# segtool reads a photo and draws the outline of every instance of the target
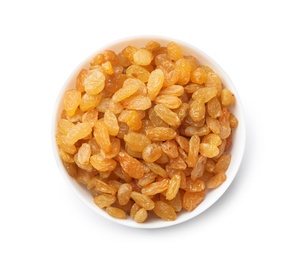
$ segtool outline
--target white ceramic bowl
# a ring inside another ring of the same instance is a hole
[[[78,197],[91,209],[105,218],[120,224],[127,226],[145,229],[166,227],[178,224],[193,218],[203,212],[216,202],[221,197],[231,184],[239,169],[242,159],[244,153],[246,133],[245,132],[245,124],[243,110],[240,99],[236,89],[228,76],[225,72],[214,60],[197,48],[185,42],[170,38],[147,36],[140,36],[142,37],[129,38],[123,39],[105,46],[93,53],[86,59],[73,71],[60,91],[56,104],[52,124],[52,143],[56,161],[58,165],[59,169],[65,180]],[[89,191],[69,176],[64,167],[59,156],[55,138],[57,124],[63,105],[62,99],[65,91],[75,86],[76,77],[82,68],[87,68],[91,59],[97,54],[107,49],[113,50],[119,53],[122,49],[128,45],[133,45],[137,47],[143,47],[151,40],[156,40],[163,46],[165,46],[171,41],[178,43],[185,55],[193,55],[202,64],[210,66],[220,76],[224,86],[232,91],[236,97],[237,103],[231,110],[239,120],[239,126],[234,130],[233,141],[233,145],[231,150],[232,158],[230,165],[226,173],[227,175],[227,180],[219,187],[209,192],[202,203],[192,212],[183,211],[179,213],[175,221],[166,221],[156,218],[140,225],[134,221],[129,217],[124,220],[115,219],[109,216],[106,212],[95,205],[93,201],[93,198]]]

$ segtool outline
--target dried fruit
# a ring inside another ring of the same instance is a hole
[[[126,212],[121,209],[114,207],[109,206],[106,208],[106,212],[111,216],[118,219],[126,219],[127,217]]]
[[[96,140],[96,141],[103,151],[106,153],[110,152],[111,148],[112,148],[110,140],[110,138],[107,126],[106,125],[103,121],[99,120],[94,124],[94,136]]]
[[[85,91],[84,86],[84,81],[88,74],[88,71],[86,69],[82,69],[78,75],[76,81],[76,89],[80,91],[80,92],[84,92]]]
[[[221,156],[215,165],[213,172],[217,174],[217,173],[226,172],[227,168],[228,169],[231,159],[231,154],[225,154]]]
[[[169,181],[166,179],[161,180],[163,181],[159,181],[146,185],[148,186],[143,187],[141,191],[143,195],[144,194],[150,196],[152,196],[156,194],[161,193],[167,189],[169,185]]]
[[[99,195],[94,198],[94,202],[98,207],[103,208],[108,207],[113,204],[116,200],[116,196],[111,194],[102,194],[100,195]]]
[[[165,95],[158,95],[160,96],[156,97],[155,102],[157,104],[162,104],[166,107],[170,109],[175,109],[179,108],[182,103],[181,99],[175,96]]]
[[[168,221],[172,221],[176,219],[177,217],[176,213],[173,207],[167,203],[166,203],[162,201],[156,201],[155,204],[155,206],[153,210],[156,215],[162,219]]]
[[[142,157],[145,162],[154,162],[160,158],[162,154],[162,148],[156,144],[154,143],[146,146],[142,152]]]
[[[185,210],[192,211],[201,203],[209,189],[215,189],[224,182],[229,175],[228,169],[231,159],[230,149],[233,144],[234,129],[239,123],[237,118],[229,109],[237,102],[233,93],[223,85],[218,74],[205,64],[200,64],[196,58],[183,52],[181,46],[174,42],[169,42],[166,47],[155,41],[150,41],[144,46],[127,46],[117,54],[112,50],[106,50],[96,55],[90,62],[88,69],[82,69],[75,80],[74,89],[68,88],[63,97],[63,110],[57,126],[56,140],[59,154],[68,175],[87,188],[94,199],[95,204],[114,218],[125,219],[128,215],[138,223],[146,222],[150,214],[150,220],[156,216],[164,220],[175,220],[179,211]]]
[[[121,101],[133,95],[139,89],[140,83],[138,79],[134,79],[128,78],[130,79],[126,79],[123,84],[123,87],[121,88],[116,92],[114,94],[112,97],[112,100],[116,103]]]
[[[129,202],[132,190],[132,186],[130,184],[126,183],[122,184],[121,184],[118,190],[117,197],[120,205],[125,205]]]
[[[78,152],[78,160],[80,164],[82,164],[86,165],[90,162],[89,161],[91,154],[91,148],[89,144],[87,143],[83,143],[79,149]]]
[[[90,95],[86,93],[82,96],[80,103],[80,109],[83,113],[84,112],[94,109],[97,105],[98,106],[102,98],[102,94]]]
[[[186,190],[190,192],[199,192],[205,190],[206,187],[204,181],[199,179],[193,180],[189,177],[188,179],[187,177],[186,186]]]
[[[146,133],[147,137],[153,141],[163,141],[170,140],[175,138],[177,134],[176,131],[171,128],[165,127],[154,127],[156,128],[151,128],[146,130]]]
[[[161,91],[160,91],[158,96],[165,95],[174,96],[179,97],[183,95],[184,91],[184,87],[180,85],[174,85],[170,86],[166,88],[161,89]]]
[[[146,164],[152,172],[166,179],[168,177],[168,173],[159,165],[156,163],[146,163]]]
[[[151,106],[151,101],[148,97],[141,95],[136,95],[138,96],[133,96],[126,99],[122,102],[122,104],[125,108],[135,110],[146,110],[150,108]]]
[[[195,166],[191,172],[191,176],[192,180],[195,180],[199,178],[203,175],[205,168],[206,160],[207,162],[207,157],[205,157],[201,155],[198,158]]]
[[[105,83],[105,77],[103,73],[98,70],[95,70],[90,73],[89,74],[84,81],[84,88],[87,94],[91,95],[99,94],[104,89]]]
[[[190,116],[193,121],[198,122],[202,120],[205,116],[205,110],[206,112],[205,105],[205,104],[203,100],[201,99],[194,99],[190,105],[189,112],[189,114]]]
[[[188,167],[195,167],[196,163],[198,159],[199,148],[200,140],[199,136],[198,135],[194,135],[190,138],[189,142],[188,153],[188,157],[186,161]]]
[[[81,100],[81,92],[77,90],[68,90],[64,95],[64,101],[63,99],[64,104],[64,108],[68,116],[72,116],[75,114],[76,110],[80,104]]]
[[[134,53],[133,57],[134,61],[137,65],[145,66],[150,64],[153,58],[153,57],[152,53],[149,50],[141,48],[142,49],[140,49]]]
[[[105,124],[108,131],[111,136],[116,136],[118,134],[119,130],[118,120],[117,119],[115,115],[112,111],[108,109],[108,110],[105,111],[104,116],[104,124]]]
[[[213,144],[207,143],[201,143],[199,146],[199,151],[201,155],[206,157],[208,158],[212,158],[218,155],[219,154],[219,150],[217,146]]]
[[[211,178],[207,183],[207,187],[208,189],[212,189],[216,188],[222,184],[226,179],[227,178],[225,172],[222,172],[218,173]]]
[[[149,76],[150,76],[150,72],[143,67],[138,65],[134,65],[136,64],[129,66],[126,71],[126,76],[129,78],[134,78],[138,79],[143,82],[148,82]]]
[[[157,104],[154,108],[154,110],[156,113],[160,118],[171,126],[179,126],[180,124],[180,120],[177,115],[177,114],[173,112],[173,111],[166,107],[162,104]]]
[[[134,191],[131,194],[131,198],[141,207],[142,207],[147,210],[151,210],[153,209],[155,204],[153,200],[148,196],[144,194]]]
[[[193,83],[200,84],[204,84],[206,81],[207,77],[207,73],[205,69],[201,67],[198,67],[198,68],[194,70],[191,74],[191,80]]]
[[[161,69],[157,69],[153,71],[152,71],[150,75],[148,80],[147,87],[148,93],[151,100],[154,100],[159,93],[163,85],[164,79],[164,74]]]
[[[146,220],[148,215],[146,209],[142,208],[140,208],[136,213],[134,216],[134,220],[138,223],[142,223]]]
[[[123,170],[130,176],[137,179],[141,178],[144,174],[144,170],[141,162],[134,158],[124,151],[120,151],[117,158],[118,159]]]
[[[127,133],[129,134],[124,135],[124,140],[127,144],[131,150],[138,152],[143,152],[143,151],[147,146],[151,144],[151,142],[149,138],[143,134],[134,132]]]
[[[221,102],[223,106],[231,106],[235,104],[235,97],[234,95],[229,89],[225,88],[223,90],[222,88],[221,95]]]
[[[104,172],[109,171],[113,171],[116,167],[117,164],[116,161],[110,158],[106,158],[100,154],[95,154],[90,157],[90,162],[91,164],[96,170]]]
[[[70,144],[74,144],[79,140],[84,138],[90,134],[92,130],[92,128],[91,124],[87,123],[79,123],[77,124],[72,126],[65,138],[66,143]]]
[[[167,49],[169,58],[175,61],[176,61],[183,58],[182,50],[181,49],[179,45],[174,42],[170,42],[167,46]]]
[[[205,191],[195,192],[186,191],[184,195],[183,196],[183,208],[190,212],[194,210],[204,199],[205,195]]]
[[[166,198],[167,200],[171,200],[174,199],[178,192],[180,187],[181,180],[181,176],[180,174],[176,174],[170,179],[168,188],[166,194]]]
[[[175,158],[179,155],[178,151],[178,147],[176,141],[174,140],[170,140],[163,142],[161,145],[162,150],[166,155],[167,153],[167,156],[171,158]]]

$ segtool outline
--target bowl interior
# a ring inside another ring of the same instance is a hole
[[[238,172],[244,152],[245,144],[245,125],[242,105],[237,91],[232,82],[226,73],[214,60],[197,48],[187,43],[175,39],[160,37],[145,36],[141,37],[123,39],[103,47],[92,54],[81,63],[72,73],[62,88],[58,96],[55,108],[52,124],[52,143],[56,161],[61,172],[64,178],[71,188],[84,203],[98,214],[110,220],[123,225],[140,228],[157,228],[169,226],[181,223],[190,219],[200,214],[216,202],[220,198],[230,185]],[[215,189],[208,192],[204,200],[194,211],[190,212],[183,211],[179,213],[177,219],[174,221],[167,221],[156,219],[148,219],[146,223],[140,224],[137,223],[128,217],[126,220],[115,219],[109,216],[106,212],[102,210],[93,203],[93,198],[89,191],[69,176],[64,167],[59,156],[58,150],[55,139],[57,125],[63,106],[63,96],[66,90],[71,89],[75,87],[76,78],[81,69],[88,68],[90,60],[97,54],[107,49],[114,50],[117,54],[128,45],[133,45],[137,47],[143,47],[151,40],[157,40],[162,46],[166,46],[169,42],[173,41],[179,44],[185,55],[193,55],[202,64],[210,66],[220,77],[224,86],[232,91],[236,98],[236,104],[231,110],[239,120],[239,124],[237,128],[233,130],[233,143],[231,151],[232,159],[229,167],[226,173],[227,175],[227,179],[222,185]]]

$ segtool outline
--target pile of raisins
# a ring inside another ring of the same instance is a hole
[[[231,159],[232,131],[238,124],[237,118],[228,109],[235,104],[235,98],[232,92],[223,85],[219,76],[208,66],[201,64],[191,55],[183,53],[181,48],[173,41],[162,47],[157,41],[150,41],[143,49],[128,45],[118,54],[111,50],[106,50],[92,58],[88,69],[82,69],[78,75],[75,86],[64,94],[64,107],[58,125],[57,142],[60,156],[69,175],[85,186],[94,198],[94,203],[114,218],[124,219],[128,216],[140,223],[145,222],[150,214],[165,220],[176,220],[178,211],[192,211],[204,200],[206,193],[222,184],[226,179],[226,173]]]

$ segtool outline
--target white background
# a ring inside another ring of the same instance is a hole
[[[82,1],[8,1],[0,0],[0,109],[1,113],[0,144],[0,259],[96,259],[100,257],[108,259],[255,259],[262,256],[263,259],[283,259],[282,244],[283,221],[282,206],[282,185],[283,181],[282,158],[282,78],[283,72],[282,1],[177,1],[122,1]],[[62,177],[55,162],[51,145],[51,122],[55,101],[61,87],[73,69],[91,53],[104,45],[121,38],[135,35],[160,35],[180,39],[200,48],[218,62],[228,74],[236,86],[245,110],[247,129],[247,144],[244,158],[237,176],[228,190],[220,200],[205,212],[190,221],[173,227],[154,230],[144,230],[129,228],[104,220],[89,209],[74,195]]]

